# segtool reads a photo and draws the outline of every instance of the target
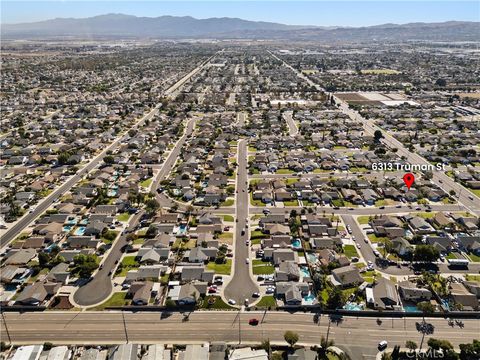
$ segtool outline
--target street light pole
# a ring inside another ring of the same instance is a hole
[[[239,344],[241,344],[241,308],[239,309],[238,318],[238,322],[239,338]]]
[[[4,313],[5,312],[1,311],[2,317],[5,327],[6,332],[10,346],[12,343],[10,335],[6,321],[5,316],[4,318]]]

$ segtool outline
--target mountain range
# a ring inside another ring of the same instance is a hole
[[[327,42],[428,40],[435,41],[480,41],[480,22],[474,22],[452,21],[440,23],[428,23],[390,24],[362,27],[328,27],[287,25],[278,23],[257,21],[250,21],[237,18],[218,18],[198,19],[188,16],[179,17],[175,16],[143,17],[121,14],[108,14],[85,18],[58,18],[39,22],[16,24],[1,24],[1,34],[3,39],[30,39],[67,37],[72,38],[129,38],[172,39],[201,38],[234,39],[278,39],[301,40],[319,40]]]

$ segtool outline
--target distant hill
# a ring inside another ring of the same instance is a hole
[[[154,38],[158,39],[201,38],[220,38],[281,39],[304,40],[320,40],[329,42],[342,41],[368,41],[377,40],[381,41],[416,40],[473,41],[480,41],[480,22],[474,22],[414,23],[400,25],[394,24],[386,24],[360,28],[343,27],[294,26],[276,23],[251,21],[235,18],[219,18],[197,19],[189,16],[181,17],[171,16],[149,17],[139,17],[121,14],[108,14],[87,18],[78,19],[72,18],[58,18],[39,22],[18,24],[1,24],[1,34],[3,39],[30,39],[68,37],[79,38]]]

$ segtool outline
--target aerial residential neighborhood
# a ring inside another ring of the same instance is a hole
[[[154,359],[207,360],[211,359],[306,360],[443,358],[466,360],[480,359],[480,108],[478,55],[478,20],[348,28],[305,27],[227,18],[144,17],[110,14],[86,18],[2,22],[0,153],[0,257],[1,359]]]

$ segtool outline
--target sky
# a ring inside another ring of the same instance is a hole
[[[222,1],[131,1],[127,0],[113,1],[72,1],[68,0],[58,1],[21,1],[23,0],[7,1],[1,0],[1,23],[16,23],[40,21],[60,17],[73,17],[77,18],[88,17],[110,13],[121,13],[130,15],[154,17],[163,15],[190,16],[197,18],[220,17],[236,17],[248,20],[276,22],[295,25],[344,26],[364,26],[388,23],[429,22],[438,22],[454,20],[461,21],[480,21],[480,1],[449,1],[445,0],[416,1],[412,0],[396,1],[392,0],[374,1],[346,1],[341,0],[331,1],[324,0],[312,1],[241,1],[226,0]]]

